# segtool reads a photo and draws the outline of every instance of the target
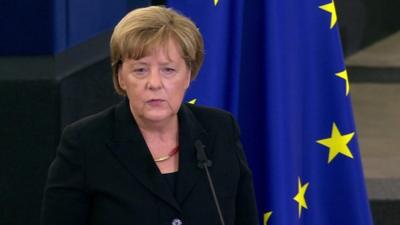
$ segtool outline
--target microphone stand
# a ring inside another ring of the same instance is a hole
[[[220,219],[221,225],[225,225],[225,224],[222,213],[219,203],[214,186],[212,179],[209,172],[208,167],[212,167],[212,162],[207,157],[204,148],[205,147],[200,140],[196,140],[195,143],[195,147],[197,151],[197,153],[198,167],[205,170],[210,188],[212,193],[215,205],[216,205],[218,214]]]

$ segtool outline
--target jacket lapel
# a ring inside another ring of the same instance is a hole
[[[197,166],[196,150],[194,146],[194,142],[199,139],[205,146],[206,153],[209,159],[212,155],[212,135],[207,133],[201,125],[197,120],[191,111],[186,105],[182,105],[181,109],[178,115],[179,119],[179,141],[180,147],[179,170],[177,182],[176,187],[176,198],[181,205],[190,193],[201,176],[204,176],[205,172]]]
[[[109,142],[109,146],[112,152],[125,168],[141,183],[150,191],[179,211],[181,211],[180,207],[166,183],[153,159],[136,123],[130,111],[128,100],[125,100],[116,107],[115,114],[115,123],[113,140]]]
[[[212,135],[207,133],[197,120],[187,105],[183,105],[178,113],[179,123],[179,169],[176,187],[176,199],[168,187],[166,182],[159,170],[153,159],[142,135],[130,111],[128,98],[116,107],[115,113],[114,134],[113,139],[109,143],[110,150],[126,169],[141,183],[150,191],[179,211],[182,211],[180,206],[191,192],[198,180],[205,172],[197,166],[196,150],[194,147],[194,142],[199,139],[206,147],[206,154],[210,159],[212,155]]]

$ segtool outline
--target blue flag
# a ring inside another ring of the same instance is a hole
[[[350,87],[342,53],[335,7],[333,0],[274,0],[258,1],[222,0],[169,0],[168,5],[190,17],[198,26],[205,40],[205,62],[196,81],[193,82],[187,94],[187,101],[196,99],[196,104],[220,107],[233,112],[240,124],[243,144],[253,175],[261,224],[280,225],[306,224],[311,225],[368,225],[372,223],[362,170],[361,160],[351,106]]]

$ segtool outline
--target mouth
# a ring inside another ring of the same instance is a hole
[[[151,100],[147,100],[146,103],[160,103],[166,101],[162,99],[149,99]]]
[[[146,103],[147,104],[153,106],[158,106],[164,103],[166,101],[162,99],[149,99],[151,100],[147,100]]]

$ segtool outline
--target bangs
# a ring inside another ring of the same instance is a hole
[[[156,50],[167,46],[169,40],[176,41],[177,46],[179,46],[178,41],[176,37],[172,31],[163,26],[162,28],[157,30],[153,29],[143,30],[140,32],[133,34],[127,34],[126,39],[121,42],[120,49],[122,60],[127,59],[132,59],[137,60],[141,58],[145,57],[149,55]],[[182,49],[179,50],[182,57]],[[164,50],[168,51],[167,49]]]

